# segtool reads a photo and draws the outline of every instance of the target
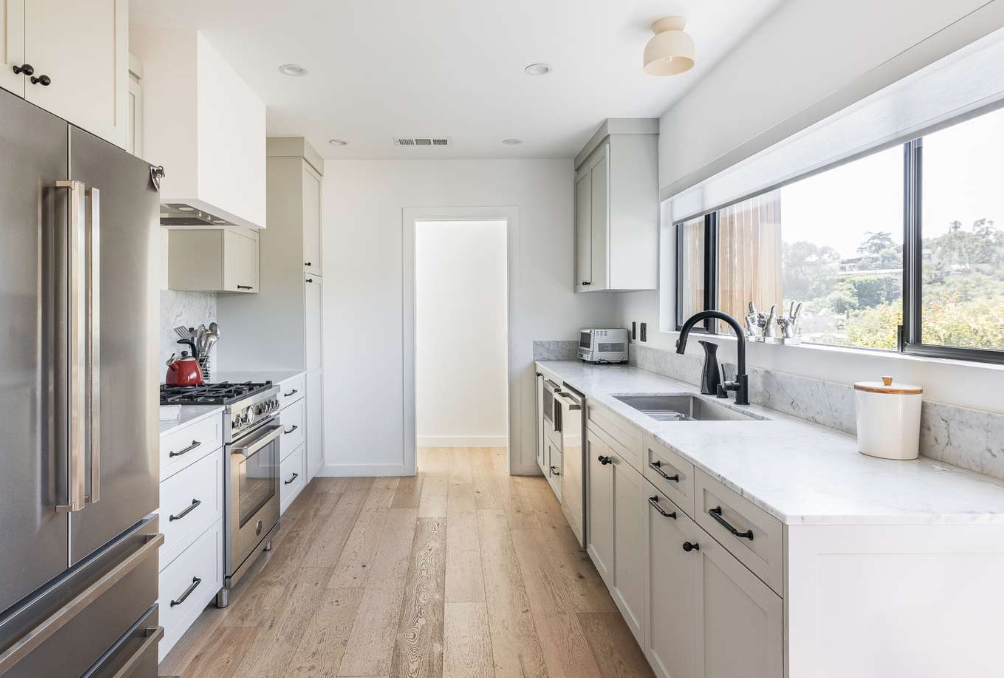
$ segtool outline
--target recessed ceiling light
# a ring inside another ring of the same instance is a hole
[[[518,145],[523,143],[521,139],[511,138],[507,138],[502,141],[503,144],[513,146]]]
[[[279,71],[285,75],[295,77],[300,77],[305,75],[308,73],[307,69],[297,64],[288,63],[280,66]]]
[[[551,72],[552,68],[546,63],[533,63],[525,67],[524,71],[528,74],[534,76],[538,76],[545,75]]]
[[[331,139],[327,142],[331,145],[340,147],[349,145],[347,141],[342,139]]]

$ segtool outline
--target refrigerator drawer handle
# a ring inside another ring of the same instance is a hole
[[[169,522],[182,519],[201,505],[201,501],[197,499],[193,499],[190,505],[178,514],[169,516]]]
[[[169,452],[169,457],[171,458],[183,455],[201,446],[201,441],[193,440],[191,445],[188,446],[179,451],[175,452]]]
[[[202,579],[197,577],[193,577],[192,583],[182,594],[178,599],[174,599],[170,601],[170,607],[172,607],[183,604],[188,598],[202,582]]]
[[[146,638],[137,650],[121,667],[121,668],[109,678],[127,678],[131,673],[150,647],[158,642],[163,638],[164,632],[163,627],[144,628]]]
[[[164,534],[148,535],[144,544],[73,599],[58,609],[44,621],[0,655],[0,676],[12,669],[18,662],[43,643],[99,597],[122,579],[149,557],[155,554],[164,541]]]

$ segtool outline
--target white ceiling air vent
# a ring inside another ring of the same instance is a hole
[[[393,141],[395,146],[408,147],[442,147],[449,146],[451,142],[451,137],[395,137]]]

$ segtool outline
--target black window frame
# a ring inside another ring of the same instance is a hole
[[[1004,364],[1004,350],[957,347],[923,343],[922,328],[923,299],[922,292],[923,267],[922,200],[923,156],[923,135],[902,143],[904,159],[903,169],[904,204],[903,215],[903,246],[902,323],[899,327],[897,349],[873,349],[835,344],[805,344],[815,346],[827,346],[872,352],[879,351],[909,355],[996,364]],[[705,226],[704,277],[704,305],[707,310],[717,309],[718,273],[718,230],[717,217],[718,211],[758,195],[754,194],[720,207],[704,215]],[[675,222],[677,248],[676,257],[676,331],[680,331],[686,319],[682,317],[682,261],[683,225],[702,217],[698,214]],[[716,335],[715,322],[707,320],[703,328],[695,327],[693,331]],[[825,172],[843,163],[839,163],[786,182],[782,185],[791,184],[809,176]],[[846,163],[898,145],[894,144],[873,149],[872,153],[856,155]],[[960,124],[976,115],[970,115],[939,128]],[[780,184],[768,190],[781,188]]]

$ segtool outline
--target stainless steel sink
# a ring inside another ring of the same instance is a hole
[[[657,395],[614,395],[616,399],[658,421],[752,421],[763,420],[763,417],[738,411],[706,399],[688,394],[661,394]]]

